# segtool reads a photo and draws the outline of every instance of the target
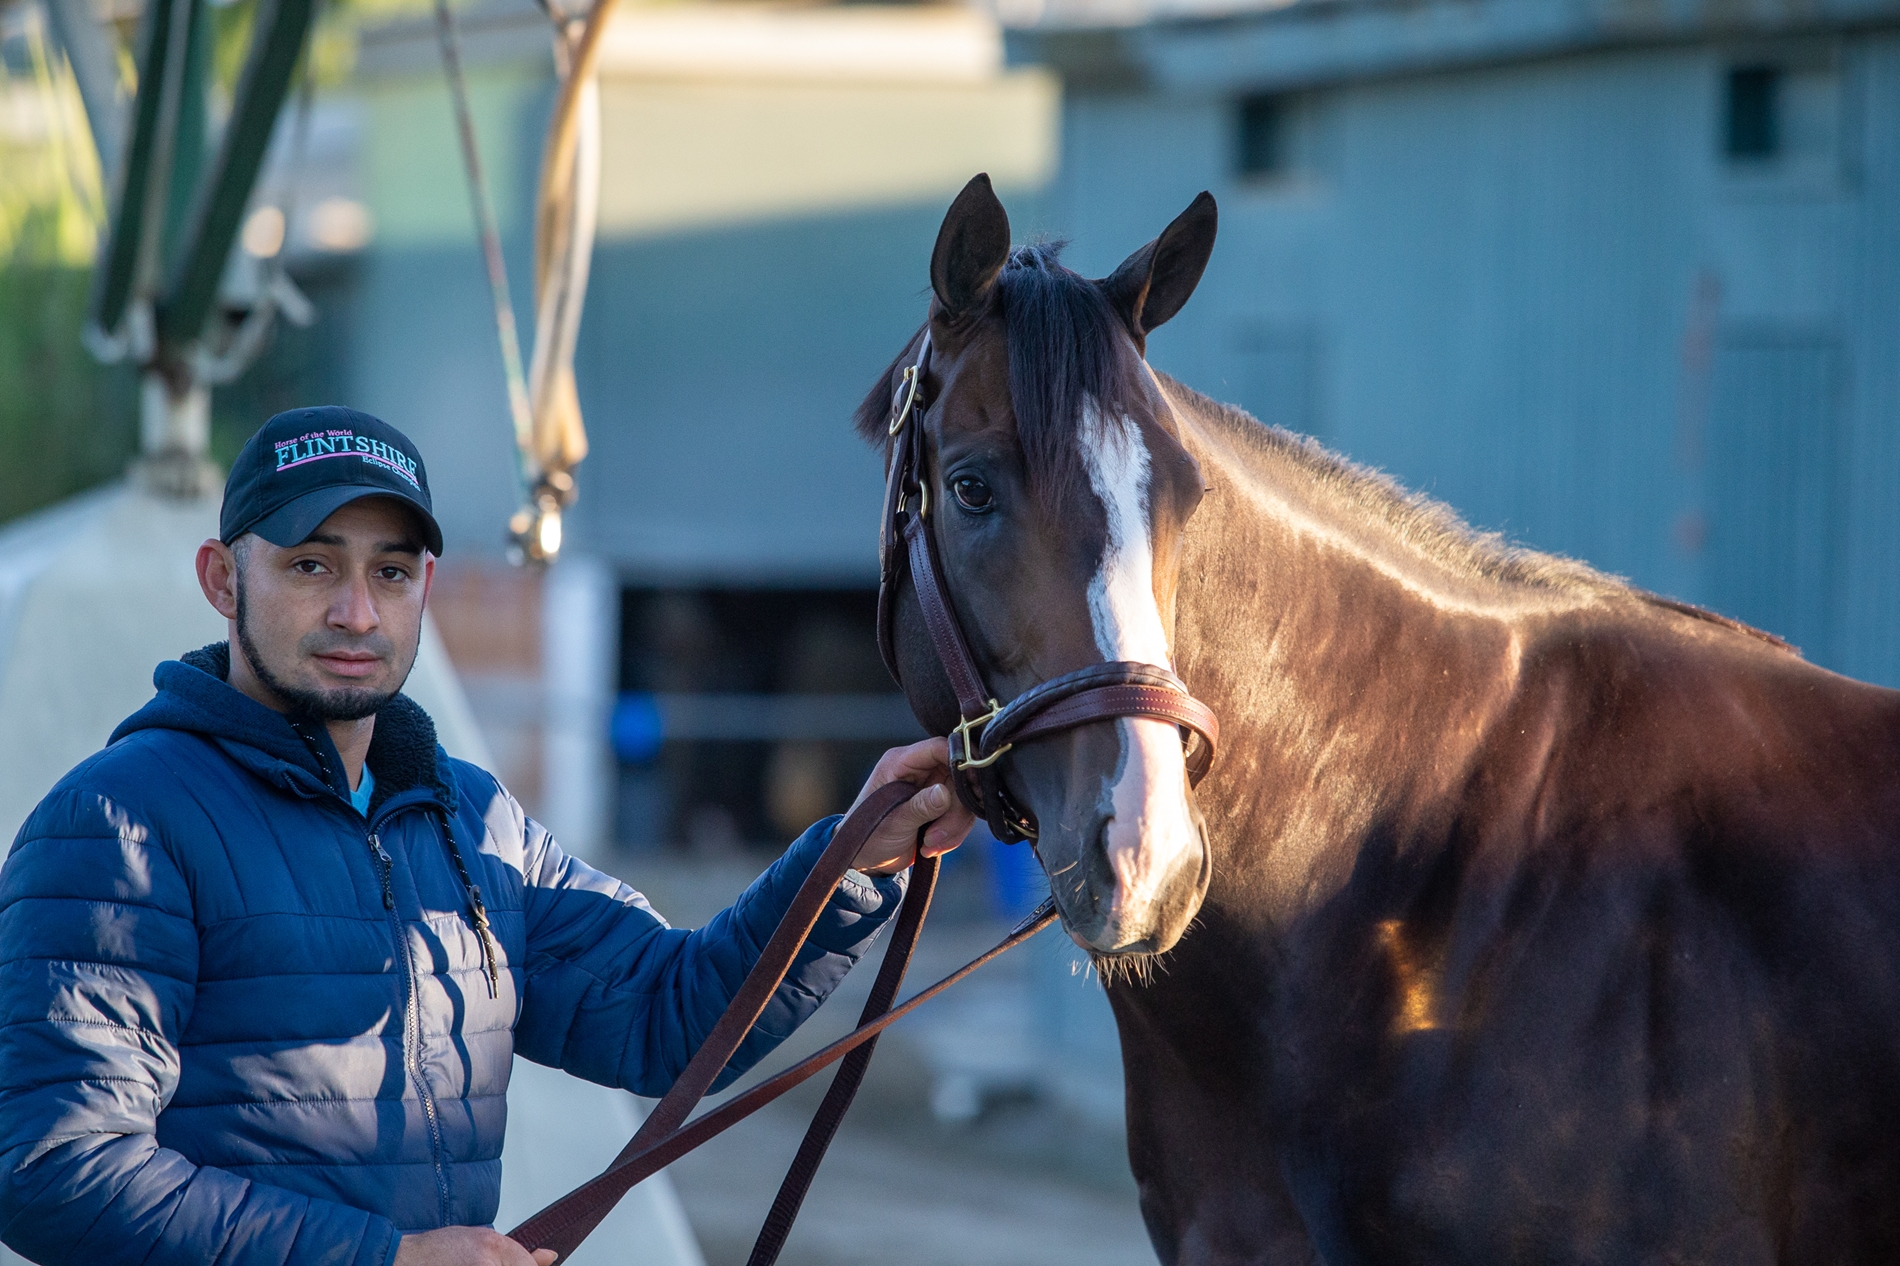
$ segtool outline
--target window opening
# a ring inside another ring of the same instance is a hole
[[[1289,112],[1285,94],[1256,94],[1241,98],[1237,108],[1236,169],[1240,176],[1250,178],[1270,177],[1285,174],[1289,167],[1288,138]]]
[[[1779,154],[1781,145],[1779,106],[1782,72],[1779,67],[1768,65],[1751,65],[1732,68],[1727,76],[1725,143],[1726,155],[1733,159],[1756,160],[1773,158]]]

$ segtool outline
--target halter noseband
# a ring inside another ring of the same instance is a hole
[[[922,424],[929,405],[922,393],[932,347],[927,328],[916,361],[905,370],[894,396],[889,432],[892,444],[880,531],[879,647],[888,671],[901,683],[894,643],[894,605],[904,568],[909,568],[930,639],[958,701],[959,720],[949,734],[953,786],[961,802],[987,821],[993,834],[1007,844],[1037,836],[1033,817],[1011,802],[997,764],[1014,745],[1096,722],[1138,715],[1172,722],[1182,729],[1190,785],[1197,785],[1211,765],[1220,728],[1213,712],[1192,696],[1183,682],[1165,667],[1129,661],[1095,664],[1040,683],[1003,706],[988,691],[949,599],[933,536],[928,527],[929,495],[924,476]]]

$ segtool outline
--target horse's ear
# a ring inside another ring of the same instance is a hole
[[[1146,336],[1177,313],[1195,290],[1213,249],[1217,230],[1217,208],[1213,196],[1204,190],[1156,239],[1138,250],[1100,284],[1112,304],[1121,315],[1137,342],[1145,345]]]
[[[954,317],[970,313],[986,301],[1009,253],[1010,230],[1006,212],[994,193],[988,174],[978,174],[962,189],[947,213],[934,246],[930,273],[933,290],[945,310]]]

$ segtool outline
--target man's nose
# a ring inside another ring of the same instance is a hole
[[[346,582],[337,592],[329,612],[330,626],[355,634],[364,634],[374,630],[380,623],[367,577],[358,576]]]

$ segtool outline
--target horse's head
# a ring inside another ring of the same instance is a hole
[[[986,177],[978,176],[958,196],[944,221],[932,257],[922,482],[946,588],[988,688],[1005,702],[1038,683],[1092,664],[1128,660],[1172,668],[1173,611],[1183,530],[1204,492],[1201,473],[1143,356],[1146,336],[1180,309],[1198,282],[1214,242],[1215,203],[1205,192],[1158,237],[1103,280],[1088,280],[1059,264],[1054,246],[1010,247],[1008,220]],[[1186,775],[1181,733],[1164,720],[1124,716],[1019,744],[1001,765],[1009,795],[1039,822],[1037,848],[1071,937],[1096,954],[1148,954],[1172,948],[1200,906],[1210,873],[1205,828]],[[896,599],[893,638],[902,683],[919,718],[939,734],[955,725],[959,713],[907,575]],[[883,440],[894,397],[924,335],[921,330],[859,410],[866,437]]]

